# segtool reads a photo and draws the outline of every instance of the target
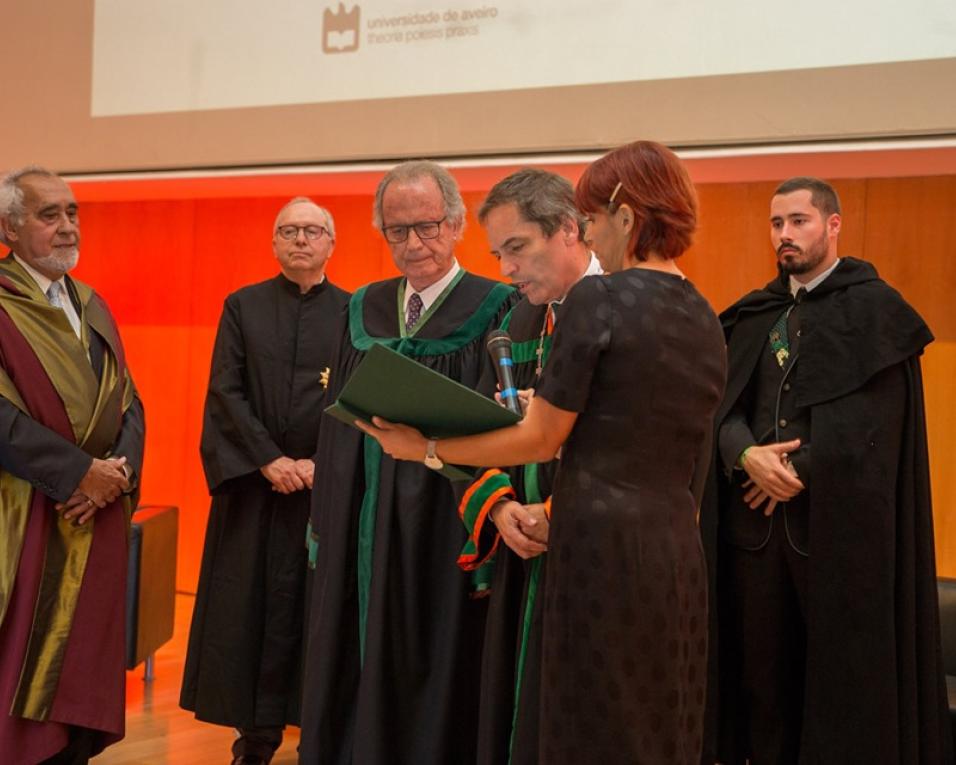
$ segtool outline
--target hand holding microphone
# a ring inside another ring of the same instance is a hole
[[[487,335],[486,346],[494,364],[500,391],[498,395],[501,403],[508,409],[520,416],[524,415],[520,404],[518,392],[515,386],[513,372],[513,361],[511,352],[512,342],[509,334],[503,330],[496,330]]]

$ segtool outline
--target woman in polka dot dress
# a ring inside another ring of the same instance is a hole
[[[712,419],[723,392],[727,365],[723,335],[711,307],[677,267],[674,259],[688,249],[696,223],[696,195],[685,169],[673,153],[657,143],[639,142],[616,149],[590,166],[577,185],[577,202],[590,219],[588,238],[607,275],[584,278],[572,290],[564,303],[551,354],[524,420],[516,426],[476,436],[440,440],[431,450],[441,459],[456,464],[490,465],[521,464],[550,459],[560,447],[562,460],[553,494],[548,583],[545,591],[541,701],[541,762],[550,765],[683,764],[699,763],[706,677],[707,589],[704,560],[696,523],[696,512],[709,459]],[[366,428],[396,458],[423,460],[428,443],[416,430],[374,419]]]

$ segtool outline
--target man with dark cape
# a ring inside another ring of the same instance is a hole
[[[925,419],[919,357],[933,336],[917,313],[863,261],[836,256],[840,204],[832,187],[817,179],[794,178],[779,186],[771,203],[771,233],[781,276],[729,308],[722,317],[728,342],[729,376],[726,398],[717,417],[717,454],[700,518],[711,577],[711,664],[704,762],[725,764],[854,763],[897,765],[950,762],[947,706],[941,661]]]
[[[125,607],[128,528],[134,500],[128,493],[137,485],[142,463],[145,424],[142,407],[129,374],[117,327],[103,299],[92,288],[66,275],[78,261],[79,228],[77,203],[65,181],[42,168],[30,167],[6,176],[0,183],[0,237],[13,253],[0,262],[0,674],[0,759],[12,764],[81,764],[124,735],[125,689]]]
[[[459,511],[470,537],[458,561],[463,570],[475,572],[482,584],[490,577],[490,598],[483,650],[478,733],[477,765],[536,765],[538,761],[538,690],[540,679],[541,611],[546,567],[546,548],[552,481],[559,462],[555,460],[504,469],[481,470],[465,493]],[[551,336],[563,300],[572,286],[584,276],[602,273],[598,260],[584,245],[584,220],[575,207],[573,187],[565,178],[550,172],[528,168],[512,174],[492,187],[478,214],[502,273],[524,296],[506,317],[501,326],[512,339],[513,376],[518,389],[534,389],[550,350]],[[494,395],[495,373],[491,369],[479,386],[481,392]]]
[[[334,222],[329,212],[305,197],[292,198],[278,213],[273,230],[273,251],[282,272],[270,280],[245,287],[227,297],[215,342],[200,450],[212,501],[185,667],[180,704],[204,721],[238,728],[239,735],[232,747],[235,765],[265,765],[281,742],[284,725],[299,725],[301,650],[307,560],[305,540],[314,465],[312,461],[325,394],[324,382],[349,295],[325,279],[325,268],[335,243]]]
[[[311,520],[316,568],[308,630],[300,762],[310,765],[384,765],[390,762],[441,765],[474,761],[481,641],[486,601],[473,598],[471,577],[460,571],[455,562],[466,536],[455,511],[461,495],[446,478],[421,464],[393,461],[359,431],[324,416],[320,428]],[[446,170],[430,162],[408,162],[385,175],[376,192],[374,217],[403,276],[371,284],[357,291],[350,301],[348,324],[332,364],[328,398],[332,402],[370,347],[379,342],[473,389],[487,364],[484,335],[498,324],[515,299],[511,287],[466,273],[455,261],[454,248],[464,223],[465,209],[455,181]],[[382,380],[383,392],[392,381]]]

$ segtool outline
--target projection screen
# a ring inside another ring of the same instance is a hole
[[[460,157],[596,150],[644,136],[679,147],[752,145],[903,136],[953,136],[956,130],[956,4],[949,0],[914,0],[906,5],[890,0],[806,0],[798,5],[748,0],[650,2],[646,0],[515,0],[494,3],[423,0],[363,0],[353,3],[322,0],[78,0],[58,5],[11,3],[5,12],[10,30],[7,61],[25,63],[7,85],[20,107],[5,123],[0,160],[6,166],[39,158],[67,172],[254,166],[404,158],[409,156]]]

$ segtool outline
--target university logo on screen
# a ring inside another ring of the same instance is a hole
[[[359,47],[360,27],[360,5],[354,5],[349,12],[345,10],[344,3],[339,2],[337,12],[326,6],[323,16],[322,51],[327,54],[355,52]]]

